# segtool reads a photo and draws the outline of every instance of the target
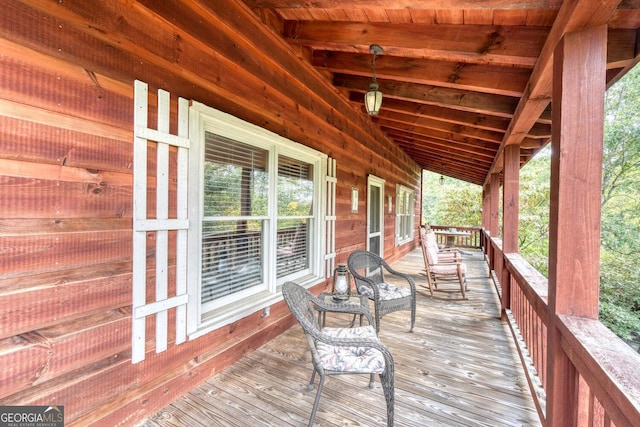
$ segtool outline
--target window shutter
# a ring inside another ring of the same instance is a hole
[[[189,148],[188,129],[188,100],[178,98],[178,135],[170,134],[170,94],[162,90],[158,91],[157,129],[148,128],[148,85],[136,80],[134,94],[134,139],[133,196],[133,264],[132,363],[137,363],[145,359],[146,327],[146,318],[155,314],[155,346],[158,353],[167,350],[169,309],[176,309],[175,341],[178,345],[186,340],[187,268],[187,235],[188,229],[187,202],[188,152]],[[155,256],[151,265],[155,265],[154,289],[149,291],[155,296],[154,301],[147,293],[147,273],[149,266],[147,260],[147,238],[151,233],[155,239]],[[170,231],[175,232],[176,271],[175,276],[176,295],[169,297],[169,271]],[[169,170],[176,170],[175,200],[176,214],[174,218],[169,218],[170,187]],[[155,153],[156,170],[155,175],[155,186],[148,183],[148,153]],[[155,192],[155,217],[149,217],[150,211],[147,206],[147,196]],[[176,166],[170,167],[170,146],[177,147]]]
[[[336,164],[336,160],[332,158],[327,158],[326,189],[326,207],[325,218],[326,240],[325,263],[325,277],[330,277],[333,273],[335,266],[335,258],[336,254],[335,249],[335,235],[336,213],[336,187],[337,181]]]

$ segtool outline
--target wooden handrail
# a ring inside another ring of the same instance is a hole
[[[467,227],[435,225],[428,226],[436,233],[436,237],[438,244],[447,245],[446,236],[438,235],[437,232],[442,231],[447,231],[451,228],[455,228],[456,230],[461,232],[470,233],[469,236],[456,236],[455,241],[455,247],[468,248],[480,249],[482,241],[481,238],[482,229],[478,227]]]
[[[579,382],[573,401],[577,402],[576,426],[598,425],[640,426],[640,369],[640,356],[598,320],[580,318],[569,316],[557,316],[556,327],[561,336],[561,348],[569,360]],[[509,301],[503,301],[505,316],[509,324],[528,378],[529,385],[543,425],[548,425],[546,418],[547,399],[552,399],[547,390],[548,345],[547,324],[549,316],[547,279],[518,254],[503,254],[500,240],[481,230],[482,248],[495,280],[507,279]],[[506,284],[498,283],[495,288],[500,289]]]

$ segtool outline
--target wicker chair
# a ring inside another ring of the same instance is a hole
[[[394,420],[394,364],[392,356],[388,348],[380,342],[372,325],[372,318],[367,308],[344,303],[330,304],[315,297],[310,292],[294,282],[285,282],[282,289],[284,298],[289,308],[301,326],[309,344],[314,368],[308,389],[312,391],[316,373],[320,376],[317,392],[309,422],[309,427],[313,424],[326,375],[353,374],[370,374],[369,388],[374,388],[374,374],[379,374],[387,406],[387,426],[393,426]],[[319,327],[316,308],[326,311],[367,315],[370,325],[350,328]]]
[[[365,295],[374,302],[374,314],[377,333],[380,329],[380,321],[383,316],[392,312],[403,310],[411,310],[411,323],[410,332],[414,331],[416,308],[416,288],[413,279],[408,275],[394,270],[378,255],[368,251],[360,250],[350,254],[348,258],[348,267],[355,281],[357,289],[360,294]],[[393,279],[388,284],[385,280],[385,273]]]

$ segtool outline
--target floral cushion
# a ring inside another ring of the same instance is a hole
[[[334,346],[321,342],[316,342],[316,348],[323,368],[327,370],[341,372],[368,373],[374,373],[379,374],[384,372],[385,364],[383,355],[378,350],[367,347],[356,347]],[[334,328],[326,327],[322,329],[322,332],[333,337],[340,338],[353,338],[378,340],[375,330],[371,325],[352,328]]]
[[[391,300],[406,297],[411,295],[411,289],[404,287],[400,287],[385,283],[377,283],[380,295],[379,300]],[[369,286],[363,285],[358,288],[359,293],[362,295],[366,295],[367,297],[372,299],[374,296],[373,290]]]

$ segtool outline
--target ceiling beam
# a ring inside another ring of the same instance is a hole
[[[511,119],[514,110],[518,103],[517,98],[440,87],[390,80],[376,79],[385,98],[405,99],[409,101],[442,106],[448,108],[470,112],[497,116]],[[334,75],[334,86],[364,93],[368,90],[371,79],[362,77],[338,74]]]
[[[378,58],[376,62],[376,75],[380,78],[457,89],[507,96],[517,97],[521,96],[530,76],[530,70],[525,68],[503,67],[481,64],[473,64],[458,62],[437,61],[429,59],[407,58],[384,55]],[[354,54],[342,52],[314,51],[311,60],[312,64],[320,69],[325,69],[335,73],[348,74],[368,77],[372,76],[372,54]]]
[[[368,53],[370,44],[375,43],[383,47],[385,55],[415,58],[423,58],[454,62],[500,65],[533,68],[549,31],[544,27],[477,25],[457,25],[441,24],[437,25],[417,24],[403,24],[321,21],[285,21],[283,36],[289,43],[305,45],[315,50],[323,50]]]
[[[377,117],[378,123],[394,122],[403,124],[407,126],[417,127],[421,129],[443,132],[448,132],[457,134],[464,138],[471,138],[488,142],[494,148],[498,148],[500,143],[503,139],[504,133],[488,131],[484,130],[427,118],[413,116],[411,115],[381,110]]]
[[[293,2],[286,0],[243,0],[252,8],[303,8],[332,9],[350,9],[354,8],[367,9],[384,9],[393,10],[416,9],[436,9],[445,10],[450,9],[481,10],[502,9],[506,10],[517,9],[557,9],[562,4],[562,0],[486,0],[482,1],[472,0],[461,0],[453,2],[448,0],[360,0],[356,1],[330,0],[300,0]]]
[[[576,1],[564,2],[560,10],[543,48],[524,95],[520,100],[513,118],[507,131],[493,165],[485,180],[485,184],[489,182],[490,175],[502,172],[504,147],[513,144],[520,144],[535,122],[547,107],[551,100],[553,63],[553,54],[557,45],[566,33],[584,28],[607,24],[621,0],[604,0],[600,2],[584,2]]]

